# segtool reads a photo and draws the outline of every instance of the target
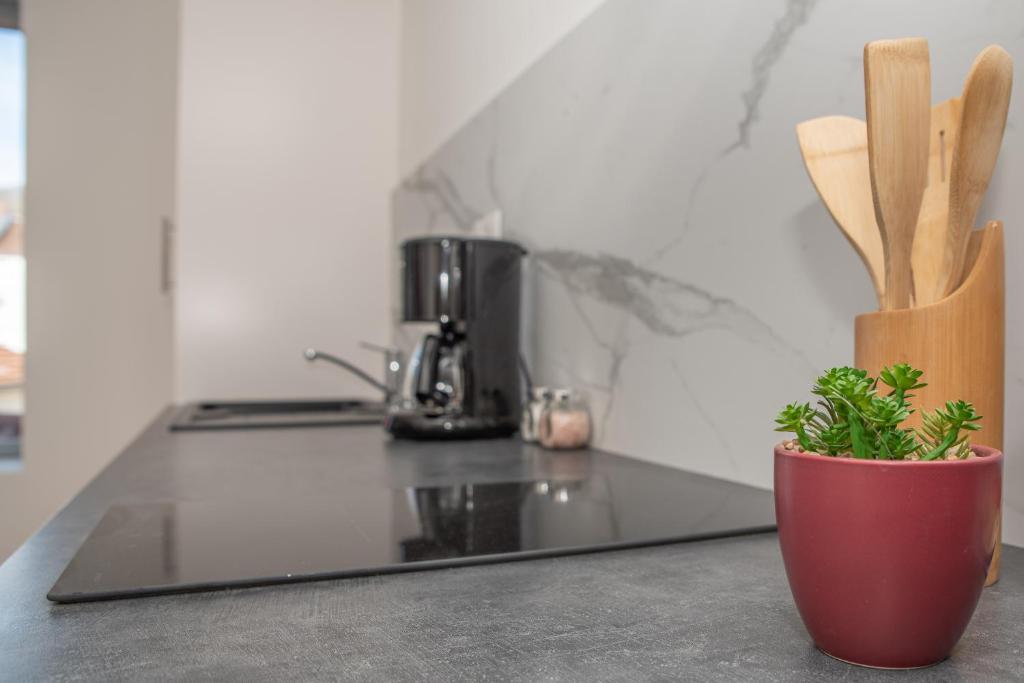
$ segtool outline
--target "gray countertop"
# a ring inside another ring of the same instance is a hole
[[[282,496],[308,489],[312,481],[335,487],[340,455],[351,458],[344,470],[354,481],[382,476],[381,432],[373,427],[169,434],[169,410],[77,497],[0,568],[0,680],[153,679],[330,680],[345,679],[420,680],[542,679],[817,680],[826,675],[866,681],[899,676],[924,680],[1020,680],[1024,675],[1024,549],[1004,547],[1003,580],[984,594],[972,624],[951,659],[928,670],[899,674],[856,668],[833,660],[814,650],[791,601],[774,533],[514,563],[312,583],[73,605],[53,605],[43,597],[110,503],[249,496],[254,481],[271,481]],[[460,478],[459,444],[435,445],[400,444],[390,447],[386,466],[390,480]],[[543,466],[542,458],[507,444],[475,459],[472,477],[505,481],[513,469],[524,476]],[[433,471],[413,471],[417,449],[431,448]]]

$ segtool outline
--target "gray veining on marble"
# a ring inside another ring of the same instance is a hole
[[[764,487],[771,486],[772,417],[781,404],[804,396],[816,369],[851,361],[853,317],[875,307],[869,278],[817,198],[801,164],[793,127],[800,121],[827,114],[863,115],[862,46],[871,39],[920,34],[930,39],[935,101],[957,95],[976,52],[995,41],[1017,56],[1024,44],[1024,5],[1010,1],[979,3],[962,0],[845,3],[838,0],[725,0],[715,3],[608,0],[402,182],[393,197],[395,240],[428,233],[472,233],[478,220],[496,209],[502,210],[506,236],[527,246],[524,348],[537,381],[582,387],[589,391],[602,447]],[[1013,227],[1024,200],[1009,190],[1024,181],[1020,98],[1013,101],[1001,160],[979,219],[1002,218],[1007,224],[1008,273],[1007,416],[1024,410],[1024,314],[1015,295],[1024,283],[1014,264],[1024,248]],[[1024,470],[1013,450],[1024,441],[1024,424],[1007,419],[1007,539],[1024,543]],[[396,341],[408,346],[414,335],[396,328]],[[677,445],[683,440],[706,445],[695,453]]]
[[[765,44],[755,53],[751,70],[753,78],[750,88],[743,92],[743,99],[746,109],[745,114],[738,126],[738,139],[726,148],[725,154],[739,147],[750,147],[750,128],[758,118],[758,106],[768,86],[771,69],[780,59],[794,32],[806,22],[817,0],[787,0],[785,13],[775,24],[774,28]]]

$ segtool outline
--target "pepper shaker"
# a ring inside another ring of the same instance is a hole
[[[552,396],[551,390],[546,387],[533,387],[530,397],[523,409],[520,433],[521,438],[524,442],[533,443],[537,442],[539,438],[539,425],[544,412],[551,402]]]

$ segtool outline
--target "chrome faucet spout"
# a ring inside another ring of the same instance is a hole
[[[392,394],[392,389],[356,366],[334,355],[312,348],[307,348],[303,354],[306,359],[311,362],[321,359],[337,365],[350,372],[367,383],[384,393],[389,400]]]

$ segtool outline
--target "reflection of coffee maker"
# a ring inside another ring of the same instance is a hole
[[[414,438],[474,438],[508,436],[517,430],[520,407],[519,349],[520,263],[525,251],[516,243],[499,240],[457,237],[431,237],[408,240],[402,244],[402,322],[434,322],[440,328],[422,337],[410,358],[406,373],[403,401],[390,410],[384,426],[395,436]]]

